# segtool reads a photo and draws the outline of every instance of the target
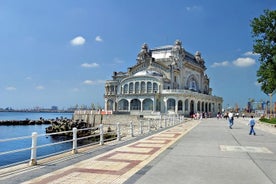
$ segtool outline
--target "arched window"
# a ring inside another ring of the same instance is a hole
[[[200,112],[200,103],[201,105],[200,101],[198,101],[197,106],[197,111]]]
[[[183,103],[180,99],[178,102],[178,111],[182,111],[183,109]]]
[[[118,109],[121,110],[128,110],[128,101],[125,99],[123,99],[119,101],[118,105]]]
[[[107,110],[113,110],[113,100],[110,100],[110,98],[107,102]]]
[[[141,110],[141,104],[140,100],[136,99],[132,99],[134,100],[131,100],[130,105],[130,109],[133,110]]]
[[[154,93],[158,93],[158,87],[157,83],[153,83],[153,91]]]
[[[147,93],[152,93],[152,83],[151,82],[147,82]]]
[[[153,101],[150,99],[145,99],[143,102],[143,110],[153,110]]]
[[[135,85],[135,92],[136,94],[139,93],[139,82],[136,82]]]
[[[128,92],[128,84],[125,84],[124,87],[124,94],[127,94]]]
[[[141,82],[141,93],[145,93],[145,82],[143,82],[145,81]]]
[[[167,106],[168,110],[172,110],[175,111],[175,100],[173,99],[169,99],[167,102]]]
[[[132,94],[133,92],[133,85],[132,81],[129,85],[129,93]]]
[[[189,103],[188,104],[188,99],[186,99],[185,102],[185,111],[188,111],[188,107]]]

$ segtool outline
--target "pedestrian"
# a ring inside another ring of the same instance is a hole
[[[231,130],[234,123],[234,117],[232,112],[231,111],[228,113],[229,123],[229,127]]]
[[[254,132],[255,121],[252,115],[251,114],[251,119],[249,121],[248,125],[250,126],[250,130],[249,135],[254,134],[252,135],[256,135],[255,130]]]

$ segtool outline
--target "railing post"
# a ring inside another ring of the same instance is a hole
[[[73,129],[73,144],[72,153],[75,154],[77,153],[77,129],[75,126]]]
[[[148,134],[151,130],[151,122],[149,118],[148,123]]]
[[[130,133],[131,137],[134,137],[134,131],[133,122],[131,120],[130,125]]]
[[[121,140],[120,129],[120,125],[119,121],[116,125],[117,129],[117,141],[120,141]]]
[[[100,145],[103,145],[104,143],[104,137],[103,124],[101,124],[99,125],[100,133]]]
[[[139,124],[140,126],[140,134],[143,134],[143,123],[141,119]]]
[[[31,156],[29,164],[31,166],[33,166],[37,164],[37,158],[36,160],[37,154],[36,156],[37,151],[37,147],[36,149],[37,143],[37,134],[38,136],[37,132],[33,132],[32,135],[32,143],[31,152]]]

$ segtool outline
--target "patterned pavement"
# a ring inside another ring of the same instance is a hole
[[[43,184],[71,184],[76,183],[80,184],[105,183],[122,183],[124,182],[154,159],[188,132],[199,124],[199,121],[188,121],[188,122],[180,124],[176,126],[140,140],[125,146],[120,147],[97,156],[82,161],[75,164],[31,180],[23,183],[26,184],[32,184],[36,183]]]

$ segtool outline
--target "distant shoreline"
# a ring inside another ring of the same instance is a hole
[[[51,110],[49,109],[45,110],[41,109],[43,110],[0,110],[0,112],[22,112],[27,113],[25,112],[36,113],[74,113],[74,110]]]

